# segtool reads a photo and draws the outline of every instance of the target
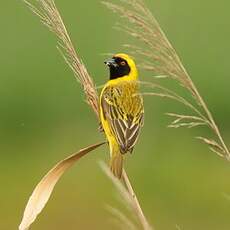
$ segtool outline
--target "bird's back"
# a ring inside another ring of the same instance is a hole
[[[137,140],[140,128],[143,124],[143,112],[144,114],[143,106],[143,102],[142,98],[139,93],[139,89],[137,81],[123,81],[113,84],[107,84],[102,92],[101,97],[101,102],[102,114],[107,123],[111,133],[116,139],[120,147],[121,153],[131,152]]]

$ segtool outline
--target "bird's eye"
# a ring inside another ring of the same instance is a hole
[[[126,63],[127,62],[123,61],[119,63],[123,66],[127,65],[126,64]]]

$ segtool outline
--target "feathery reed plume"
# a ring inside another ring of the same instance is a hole
[[[26,0],[23,0],[26,4],[32,11],[34,13],[40,18],[42,23],[48,27],[50,31],[52,31],[56,36],[58,40],[58,44],[57,46],[62,55],[69,66],[72,70],[76,78],[82,86],[86,96],[86,100],[93,110],[98,117],[98,95],[91,77],[90,77],[86,68],[82,61],[76,52],[69,35],[64,24],[61,16],[53,0],[37,0],[37,5],[33,4]]]
[[[223,139],[216,123],[206,104],[182,63],[179,57],[162,30],[159,24],[144,2],[144,0],[117,0],[120,3],[112,3],[116,0],[113,1],[105,1],[101,2],[128,22],[120,24],[117,28],[137,39],[142,43],[142,46],[130,45],[131,44],[125,45],[127,48],[131,49],[134,55],[138,55],[143,57],[146,61],[142,64],[142,68],[153,72],[156,78],[168,78],[176,81],[190,93],[193,102],[191,103],[183,97],[178,95],[173,91],[158,84],[154,83],[149,83],[150,86],[158,90],[157,92],[143,93],[149,95],[158,96],[175,100],[183,104],[191,109],[193,113],[192,115],[188,114],[167,113],[167,115],[175,119],[173,120],[169,126],[174,128],[183,127],[187,127],[189,128],[202,125],[209,127],[212,132],[214,139],[202,137],[196,137],[206,143],[212,151],[230,161],[230,152]]]
[[[99,118],[98,101],[98,95],[92,79],[88,73],[88,71],[75,50],[60,14],[53,0],[37,0],[35,5],[29,1],[23,0],[26,4],[41,20],[56,36],[58,40],[58,48],[65,60],[72,70],[76,78],[82,86],[86,96],[86,100],[98,118]],[[105,142],[92,145],[81,150],[77,153],[61,161],[51,169],[35,188],[27,204],[22,221],[19,227],[20,230],[27,230],[42,210],[50,197],[55,185],[66,170],[73,166],[76,161],[96,148],[104,144]],[[147,222],[140,205],[135,195],[125,171],[123,173],[123,182],[127,189],[126,192],[128,194],[129,198],[133,204],[134,209],[143,224],[143,230],[149,230]]]

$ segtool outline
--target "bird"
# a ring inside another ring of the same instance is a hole
[[[138,72],[135,62],[129,55],[122,53],[115,54],[111,59],[104,62],[109,69],[109,79],[101,91],[99,99],[100,121],[109,145],[110,153],[110,168],[115,177],[120,179],[122,176],[124,155],[128,152],[132,153],[139,136],[140,130],[144,123],[144,110],[143,99],[139,91]]]

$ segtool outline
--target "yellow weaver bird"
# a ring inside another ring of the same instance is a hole
[[[110,149],[110,166],[111,170],[116,177],[121,178],[122,175],[124,154],[128,152],[132,153],[134,147],[138,138],[140,129],[143,125],[144,112],[143,99],[139,93],[138,72],[135,63],[132,58],[125,54],[116,54],[109,60],[104,63],[109,67],[110,73],[110,78],[102,90],[100,96],[100,115],[101,123],[108,141]]]

